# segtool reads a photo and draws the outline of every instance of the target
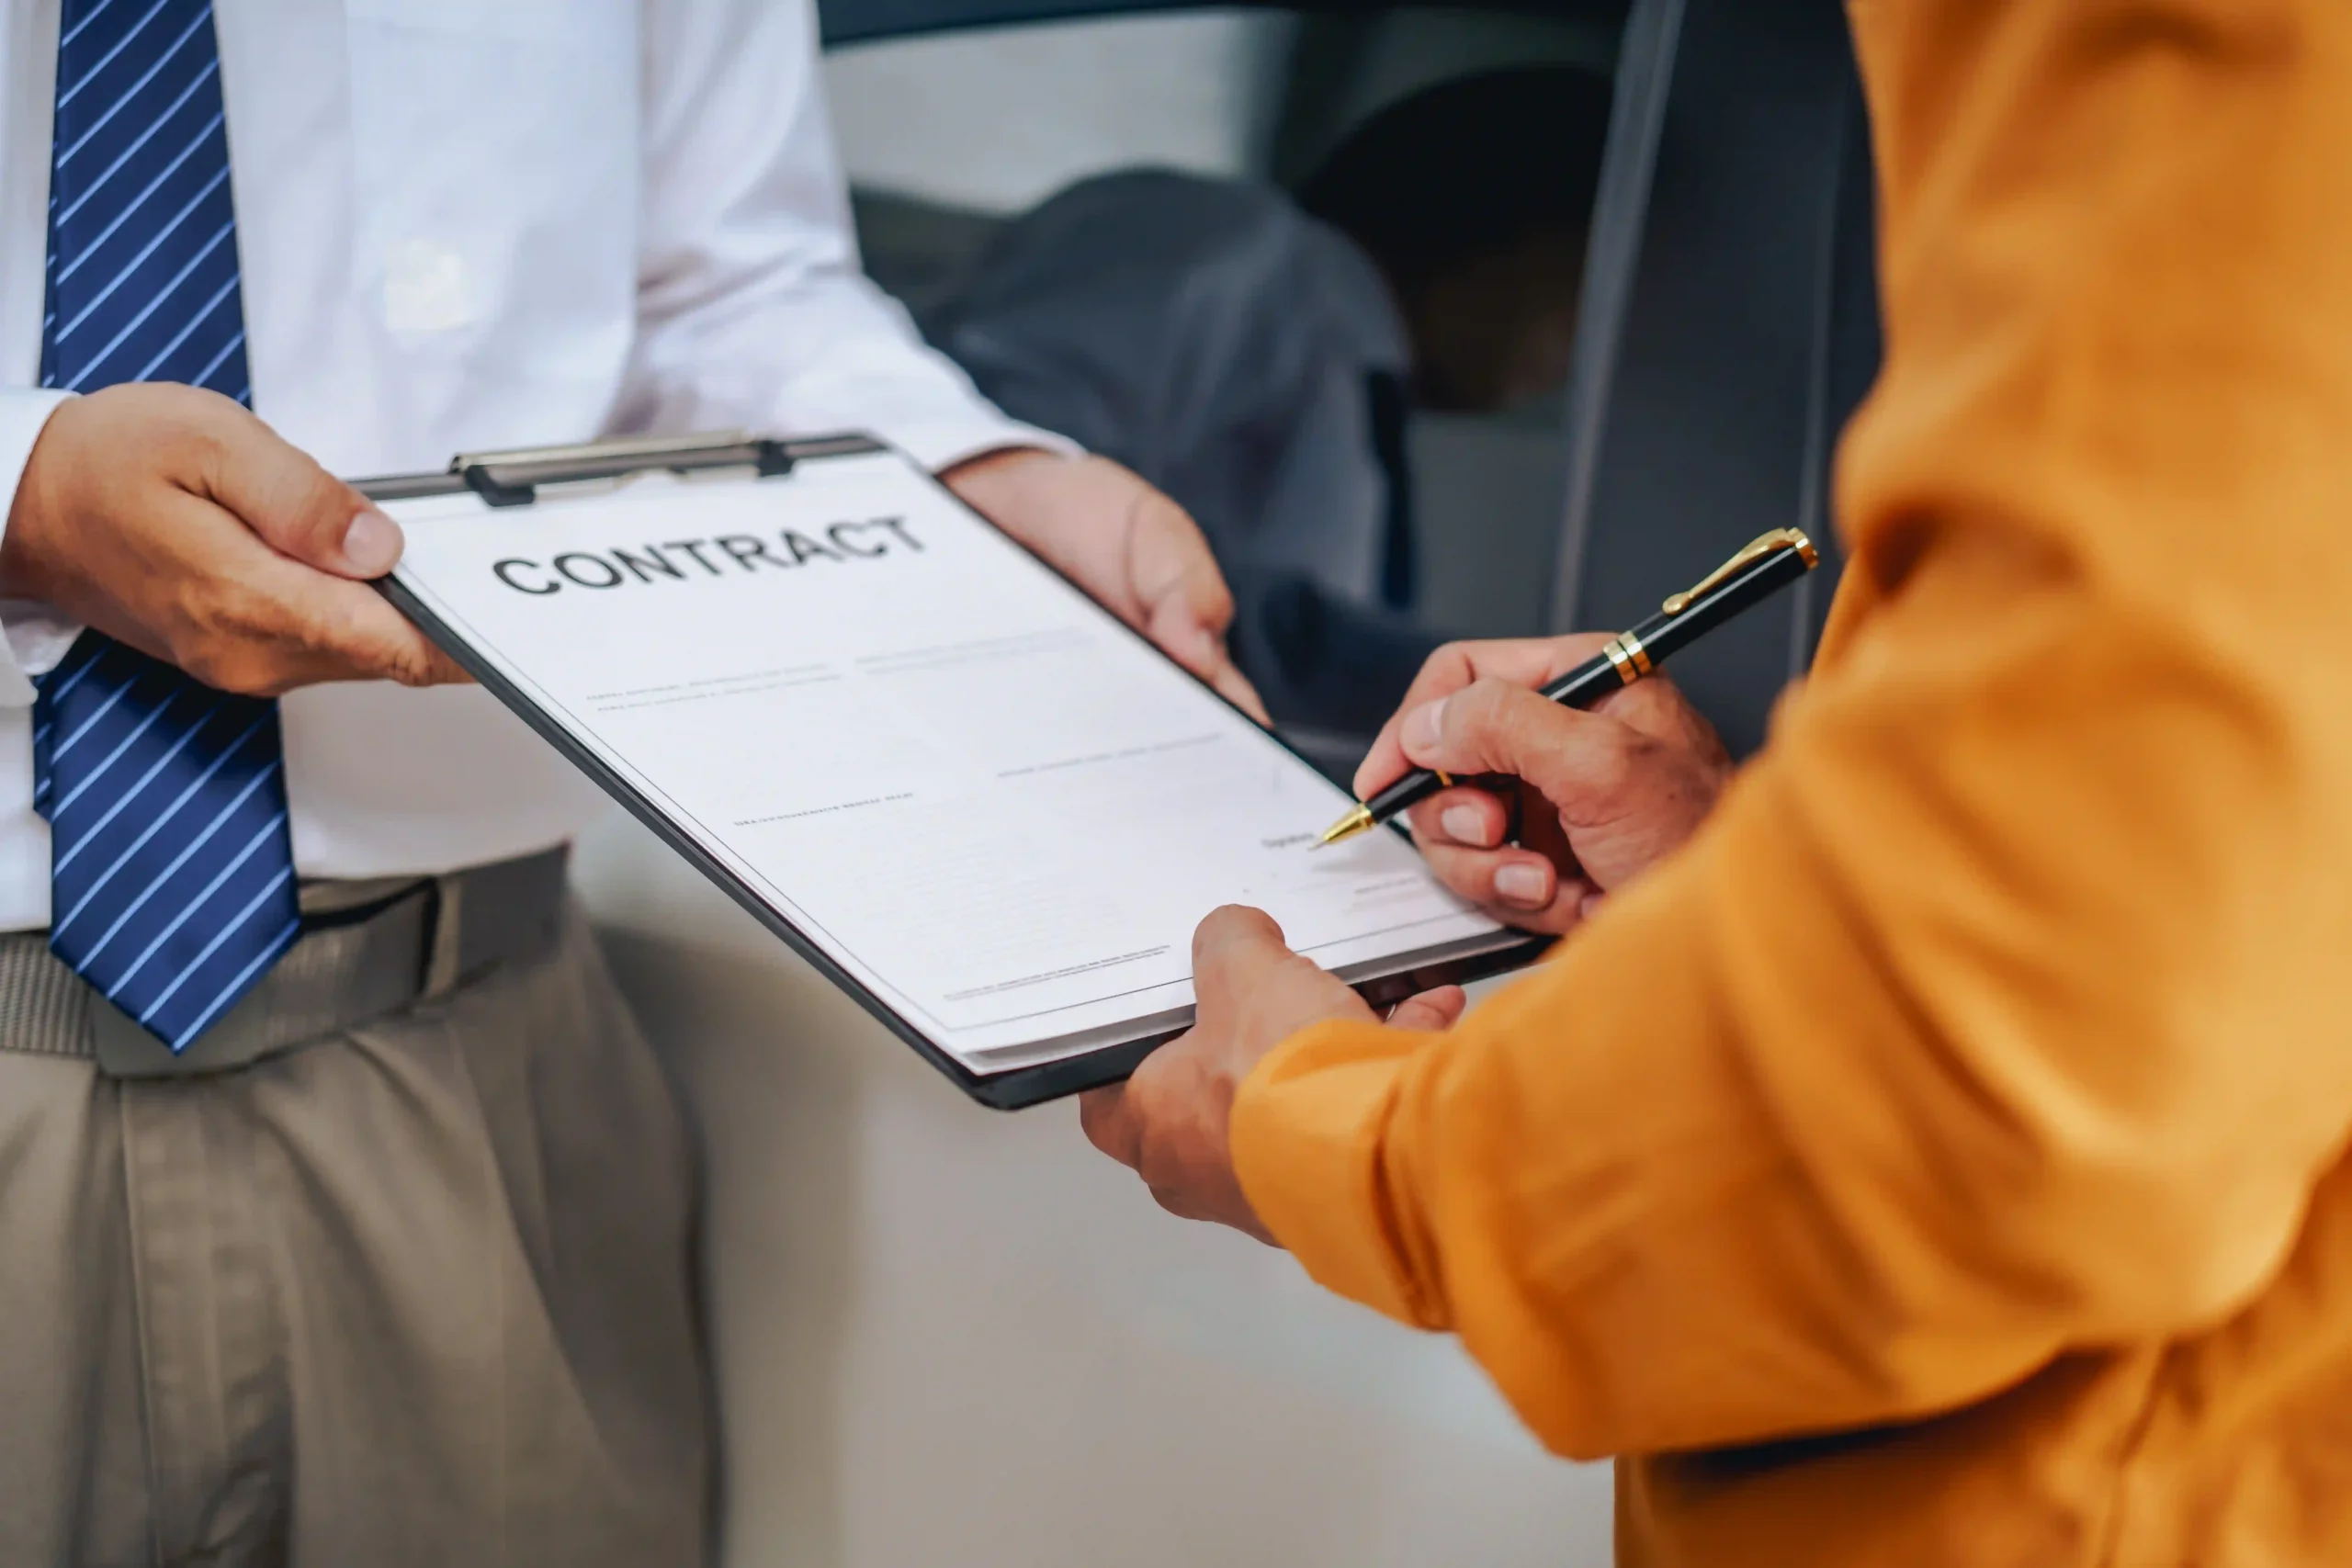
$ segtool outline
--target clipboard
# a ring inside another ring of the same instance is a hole
[[[1189,1021],[1137,1037],[1034,1064],[982,1072],[940,1043],[917,1020],[862,979],[639,785],[608,761],[406,583],[399,570],[377,582],[379,591],[500,702],[791,950],[977,1102],[1000,1110],[1020,1109],[1122,1080],[1155,1048],[1184,1032]],[[624,439],[594,444],[459,455],[445,471],[354,479],[354,487],[377,502],[418,501],[471,493],[494,513],[559,503],[564,496],[602,492],[657,472],[706,480],[778,481],[829,460],[897,454],[874,437],[853,434],[788,441],[724,433],[691,437]],[[1337,970],[1376,1010],[1435,986],[1461,983],[1532,964],[1549,945],[1549,938],[1510,932],[1427,962],[1361,975]],[[923,481],[966,517],[978,515],[926,474]],[[1125,637],[1148,649],[1148,640],[1104,613]],[[1312,764],[1276,736],[1268,737],[1304,768]],[[1022,547],[1030,559],[1066,583],[1059,570]],[[1204,682],[1192,681],[1230,712],[1239,712]],[[1177,669],[1153,648],[1151,657]]]

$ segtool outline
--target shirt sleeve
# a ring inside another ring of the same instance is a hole
[[[1075,451],[1068,441],[1007,419],[987,403],[954,365],[922,345],[904,310],[863,276],[823,98],[814,13],[807,0],[646,0],[646,84],[638,347],[617,415],[623,428],[703,429],[744,426],[794,435],[863,429],[885,438],[934,469],[990,449],[1021,445]]]
[[[2352,952],[2352,541],[2342,509],[2352,481],[2352,220],[2340,150],[2352,142],[2352,13],[2335,0],[2079,6],[2067,0],[1908,0],[1855,6],[1879,152],[1888,361],[1841,454],[1838,505],[1853,558],[1818,669],[1704,830],[1522,981],[1436,1037],[1332,1022],[1284,1043],[1243,1086],[1233,1113],[1234,1157],[1258,1213],[1317,1280],[1413,1324],[1455,1330],[1548,1444],[1577,1456],[1701,1448],[1904,1419],[1977,1401],[2074,1348],[2158,1341],[2222,1321],[2274,1277],[2352,1126],[2352,1054],[2343,1049],[2346,953]]]
[[[35,701],[34,680],[55,667],[83,628],[62,619],[47,605],[28,601],[0,599],[0,709],[28,707]],[[19,389],[0,390],[0,533],[4,533],[22,475],[47,421],[57,406],[72,394],[62,391]]]

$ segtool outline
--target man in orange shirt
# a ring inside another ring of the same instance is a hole
[[[1175,1209],[1278,1240],[1325,1284],[1410,1323],[1457,1332],[1541,1438],[1563,1454],[1620,1456],[1620,1554],[1633,1563],[2352,1563],[2352,7],[2340,0],[1853,0],[1880,170],[1886,367],[1840,453],[1838,518],[1852,559],[1812,680],[1784,703],[1768,749],[1736,776],[1666,684],[1645,682],[1591,716],[1554,711],[1525,690],[1589,649],[1573,640],[1453,649],[1431,664],[1359,782],[1419,765],[1517,773],[1556,805],[1577,860],[1570,874],[1499,844],[1494,804],[1457,790],[1421,808],[1415,831],[1450,884],[1525,924],[1568,933],[1550,964],[1461,1021],[1458,992],[1419,998],[1385,1026],[1250,911],[1220,911],[1197,940],[1201,1025],[1085,1107],[1089,1132]]]

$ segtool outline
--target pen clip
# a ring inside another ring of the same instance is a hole
[[[1817,550],[1804,533],[1792,527],[1768,531],[1741,548],[1736,554],[1691,589],[1672,595],[1664,601],[1663,609],[1668,615],[1679,615],[1694,601],[1735,573],[1770,555],[1792,548],[1800,552],[1808,571],[1818,563]]]

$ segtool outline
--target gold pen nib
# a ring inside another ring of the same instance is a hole
[[[1358,804],[1345,816],[1323,831],[1314,848],[1317,849],[1340,842],[1368,831],[1376,825],[1372,813],[1365,806]]]

